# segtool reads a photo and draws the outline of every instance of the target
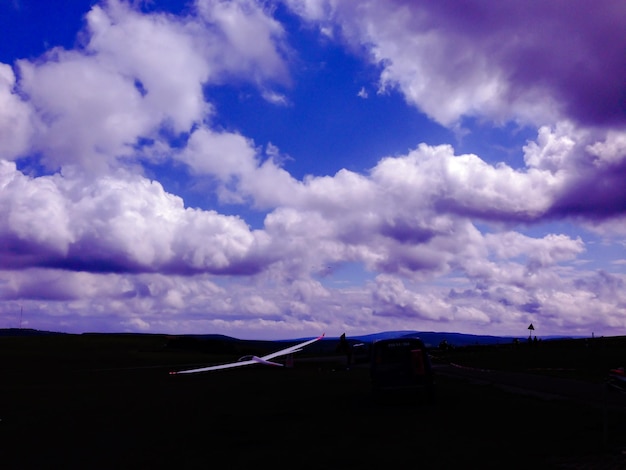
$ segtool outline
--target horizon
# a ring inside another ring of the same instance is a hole
[[[297,337],[281,338],[263,338],[239,337],[215,333],[184,333],[176,334],[153,332],[148,333],[144,332],[135,332],[113,331],[107,332],[87,331],[79,333],[69,333],[61,331],[56,331],[42,330],[27,328],[0,328],[0,332],[12,331],[17,333],[21,331],[38,333],[42,334],[63,335],[142,335],[169,336],[173,337],[182,336],[190,336],[203,338],[208,337],[224,337],[232,340],[243,341],[291,342],[307,340],[318,337],[315,335]],[[450,331],[428,331],[406,330],[386,330],[384,331],[372,332],[354,335],[346,335],[346,339],[359,340],[370,337],[377,339],[384,338],[401,337],[409,335],[446,335],[466,337],[489,338],[508,340],[515,340],[526,341],[527,337],[511,335],[494,335],[472,334]],[[626,335],[598,336],[581,336],[547,335],[545,336],[536,336],[537,340],[595,339],[604,338],[621,337]],[[324,334],[323,340],[339,340],[342,335],[333,336]]]
[[[323,331],[334,334],[392,330],[434,331],[452,329],[475,335],[511,336],[534,323],[537,336],[610,336],[626,334],[626,40],[626,4],[609,0],[572,3],[565,13],[557,0],[536,4],[490,0],[439,2],[300,0],[78,0],[60,5],[30,0],[0,2],[0,171],[0,328],[25,327],[43,330],[188,334],[204,331],[244,338],[290,338]]]

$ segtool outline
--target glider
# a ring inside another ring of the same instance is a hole
[[[261,357],[253,356],[245,356],[236,362],[188,370],[170,372],[171,375],[180,374],[188,374],[223,369],[238,367],[256,364],[260,364],[272,366],[283,366],[283,364],[271,361],[271,359],[301,351],[304,347],[324,338],[324,333],[321,336],[269,354]]]

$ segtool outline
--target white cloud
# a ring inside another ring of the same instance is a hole
[[[251,142],[240,134],[225,132],[216,132],[203,126],[191,134],[187,145],[178,157],[189,165],[194,171],[215,176],[227,183],[233,176],[244,175],[253,172],[256,166],[256,151]]]
[[[124,269],[136,270],[195,271],[201,271],[258,270],[254,253],[264,244],[262,234],[257,235],[238,217],[221,215],[213,212],[185,208],[181,199],[165,192],[160,184],[140,177],[127,175],[109,176],[90,181],[70,179],[57,175],[29,179],[15,170],[15,164],[4,162],[1,181],[3,190],[0,196],[3,238],[31,246],[30,254],[12,254],[12,249],[6,252],[5,263],[28,266],[38,263],[30,255],[41,254],[45,263],[62,267],[67,263],[97,270]]]
[[[538,131],[537,142],[531,141],[524,148],[524,160],[528,167],[532,168],[536,168],[554,173],[571,166],[573,162],[571,162],[578,139],[576,136],[577,133],[572,125],[568,123],[560,123],[553,129],[547,126],[542,126]]]
[[[562,5],[555,1],[545,1],[539,13],[535,4],[510,2],[494,4],[488,3],[422,1],[418,3],[398,0],[366,0],[357,2],[285,0],[295,13],[325,30],[333,29],[355,51],[366,51],[370,60],[381,68],[380,82],[383,89],[390,87],[399,89],[409,101],[440,123],[452,127],[465,116],[483,117],[498,122],[512,120],[541,125],[570,118],[578,122],[607,125],[617,122],[624,123],[623,106],[624,35],[622,26],[626,11],[611,0],[603,0],[593,7],[583,3],[569,5],[568,13],[564,16]]]
[[[275,105],[282,106],[289,106],[290,103],[287,97],[283,94],[274,91],[268,90],[262,91],[262,97],[267,101]]]
[[[588,153],[598,158],[595,163],[599,167],[614,165],[623,162],[626,158],[626,132],[622,131],[616,131],[612,130],[607,133],[606,140],[596,142],[587,146],[586,149]]]
[[[455,126],[466,116],[549,124],[539,128],[537,139],[523,147],[525,167],[517,169],[503,163],[493,165],[474,154],[456,155],[452,146],[420,144],[405,155],[383,157],[366,175],[343,169],[331,176],[309,176],[299,181],[283,168],[279,148],[268,143],[266,152],[245,135],[221,129],[202,88],[235,80],[253,82],[264,99],[279,105],[289,101],[271,85],[289,85],[287,35],[265,5],[249,0],[198,0],[186,16],[139,12],[127,3],[114,0],[90,10],[83,48],[71,51],[56,49],[35,61],[20,60],[17,83],[11,67],[0,64],[0,276],[1,313],[15,311],[15,302],[27,300],[33,326],[73,325],[74,332],[89,325],[157,332],[222,331],[258,319],[247,331],[253,336],[269,325],[287,332],[305,332],[326,326],[355,333],[383,329],[441,329],[441,324],[469,332],[507,333],[537,316],[553,329],[587,330],[595,325],[623,327],[624,276],[573,270],[573,263],[586,247],[580,238],[554,233],[535,238],[515,232],[515,225],[568,215],[580,206],[576,188],[594,188],[583,199],[598,198],[583,215],[594,221],[593,229],[607,236],[624,235],[622,217],[596,222],[594,208],[619,207],[625,145],[623,131],[587,127],[562,119],[568,109],[539,84],[520,90],[505,64],[504,51],[489,41],[464,42],[462,29],[437,29],[436,8],[427,3],[421,11],[401,2],[289,2],[299,14],[315,20],[333,38],[339,30],[351,45],[366,46],[373,61],[382,67],[381,88],[397,87],[409,101],[445,125]],[[152,154],[186,164],[196,177],[215,183],[222,202],[246,204],[268,211],[262,230],[251,230],[243,219],[209,210],[191,209],[159,183],[135,174],[138,160]],[[354,263],[376,280],[363,287],[344,287],[326,268]],[[55,174],[29,178],[11,161],[38,150]],[[595,177],[616,174],[617,184],[594,187]],[[182,148],[171,149],[162,134],[182,135]],[[134,147],[142,137],[155,144],[139,151]],[[483,45],[490,46],[495,56],[483,53]]]
[[[373,294],[374,302],[378,308],[376,314],[385,316],[386,315],[406,317],[416,317],[416,319],[434,320],[436,321],[450,319],[453,315],[452,309],[438,295],[424,295],[406,288],[401,279],[382,275],[377,277],[376,284],[376,289]]]
[[[44,161],[53,169],[68,165],[100,171],[107,168],[116,157],[128,154],[129,148],[139,136],[148,134],[157,122],[142,109],[142,97],[131,80],[114,71],[110,71],[95,57],[85,56],[72,52],[56,51],[57,60],[38,64],[21,61],[19,65],[22,78],[20,82],[21,89],[28,95],[31,103],[38,109],[44,125],[35,137],[33,147],[44,155]]]
[[[528,237],[516,232],[502,232],[493,234],[486,234],[485,239],[486,243],[498,258],[505,259],[512,259],[521,256],[528,258],[530,264],[536,267],[543,266],[553,265],[560,262],[571,260],[584,251],[584,244],[580,238],[572,239],[568,236],[563,234],[558,235],[554,234],[549,234],[540,239]]]
[[[559,188],[560,182],[545,172],[532,169],[525,171],[515,170],[503,164],[492,166],[473,154],[456,156],[450,146],[431,147],[423,144],[403,158],[385,158],[372,170],[372,176],[382,187],[389,188],[399,198],[405,198],[407,194],[418,192],[421,197],[414,197],[410,203],[415,207],[434,205],[440,211],[449,211],[470,215],[482,215],[486,218],[500,214],[505,218],[528,217],[536,217],[549,208],[555,191]]]
[[[205,38],[201,27],[192,17],[178,18],[164,14],[145,15],[135,11],[125,3],[115,0],[109,2],[106,8],[95,6],[87,16],[89,35],[86,51],[91,55],[95,55],[103,67],[132,81],[137,80],[141,92],[145,94],[142,100],[142,110],[158,122],[165,120],[178,132],[187,131],[193,123],[203,117],[208,107],[203,98],[202,84],[216,77],[221,71],[212,64],[205,48],[217,47],[209,38]]]
[[[510,90],[505,72],[476,44],[465,40],[462,32],[446,27],[438,27],[438,17],[435,9],[428,5],[416,9],[402,2],[386,1],[367,1],[356,4],[332,1],[313,3],[294,0],[287,2],[296,12],[308,20],[323,24],[332,23],[340,30],[344,39],[357,48],[366,47],[373,62],[381,67],[380,85],[382,91],[389,87],[398,87],[408,101],[442,124],[451,126],[465,115],[485,115],[498,120],[512,118],[511,107],[516,107],[515,118],[535,119],[537,111],[522,99],[519,104],[509,101]]]
[[[289,82],[288,70],[283,57],[289,54],[283,42],[285,34],[282,25],[271,16],[269,11],[264,10],[263,4],[252,0],[196,0],[196,7],[209,32],[214,34],[212,49],[212,61],[227,73],[234,73],[242,77],[261,83],[267,80],[277,80],[285,83]]]
[[[587,222],[583,222],[583,226],[588,230],[610,238],[615,238],[622,241],[623,244],[626,239],[626,216],[618,216],[605,221],[595,221],[591,220]]]
[[[34,131],[34,117],[31,109],[28,103],[20,98],[18,94],[14,90],[16,83],[14,72],[9,65],[0,63],[0,158],[10,160],[28,151],[30,139]]]
[[[9,246],[4,247],[3,252],[4,264],[12,264],[12,259],[19,256],[20,249],[16,251],[10,245],[19,246],[22,242],[30,246],[31,254],[26,253],[26,258],[35,257],[37,253],[55,256],[65,256],[73,239],[69,225],[70,221],[66,210],[67,200],[57,186],[54,180],[50,178],[41,178],[31,179],[16,170],[15,163],[0,160],[0,231],[3,239],[8,241]]]
[[[204,279],[198,274],[164,288],[163,276],[144,274],[126,277],[131,300],[122,300],[110,292],[83,298],[76,291],[63,294],[67,298],[79,297],[72,305],[77,311],[98,304],[97,312],[110,307],[124,319],[127,311],[140,312],[148,330],[175,324],[182,311],[212,311],[212,328],[218,323],[223,326],[256,315],[271,323],[289,328],[315,318],[333,325],[336,319],[318,316],[319,309],[346,311],[340,326],[359,325],[363,316],[372,319],[371,298],[375,299],[376,325],[389,328],[417,320],[425,325],[453,322],[469,331],[487,327],[504,331],[541,309],[545,300],[551,313],[557,307],[552,295],[571,291],[590,308],[596,303],[589,287],[577,285],[572,271],[564,279],[561,264],[573,261],[585,248],[581,241],[561,234],[536,239],[511,231],[482,234],[471,221],[478,214],[498,213],[503,217],[542,213],[550,204],[556,177],[548,170],[515,171],[503,165],[490,166],[474,155],[455,156],[451,147],[423,145],[403,156],[383,159],[367,176],[344,170],[331,177],[309,177],[299,183],[269,159],[260,164],[254,147],[242,136],[199,128],[192,136],[185,155],[196,170],[211,174],[227,182],[234,177],[238,193],[273,206],[262,231],[251,231],[242,220],[208,211],[185,209],[181,199],[165,192],[159,183],[122,173],[85,181],[79,172],[28,179],[9,162],[3,163],[5,238],[29,242],[33,252],[46,253],[48,266],[191,273],[246,273],[256,280],[249,286],[233,282],[225,291],[213,286],[207,294],[194,287]],[[331,263],[361,262],[369,271],[386,273],[373,288],[354,295],[347,289],[327,289],[311,278]],[[451,298],[437,285],[438,279],[460,275],[475,294]],[[600,302],[607,308],[618,300],[615,291],[605,292]],[[17,256],[10,261],[15,266],[33,266],[30,258]],[[18,194],[28,195],[27,201],[39,201],[36,208],[20,206]],[[42,209],[41,217],[20,219],[16,213],[35,214],[35,209]],[[587,318],[571,319],[573,327],[587,327]],[[156,309],[163,312],[151,320],[146,317]],[[221,139],[235,144],[220,147]],[[147,276],[160,280],[146,282]]]
[[[197,16],[176,17],[162,13],[142,14],[123,1],[111,0],[104,6],[94,6],[87,16],[87,32],[83,49],[68,51],[56,48],[37,61],[19,60],[20,80],[16,85],[27,97],[43,124],[32,138],[32,149],[42,153],[45,163],[53,170],[72,165],[94,173],[105,171],[121,157],[134,158],[133,148],[140,138],[160,139],[159,132],[163,127],[175,134],[190,131],[194,125],[208,118],[212,110],[211,105],[204,100],[203,85],[220,82],[229,77],[248,80],[261,87],[267,81],[288,82],[288,72],[283,57],[282,44],[284,33],[280,24],[253,1],[198,1]],[[25,142],[31,135],[28,106],[10,92],[15,82],[12,73],[4,66],[0,98],[7,101],[9,111],[2,113],[13,122],[12,127],[2,127],[13,132],[7,158],[13,158],[26,151]]]

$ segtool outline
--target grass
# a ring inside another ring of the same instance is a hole
[[[626,365],[626,337],[616,337],[606,338],[602,337],[592,339],[545,341],[530,344],[526,343],[515,345],[474,346],[449,350],[436,353],[437,359],[444,362],[453,362],[468,366],[499,370],[526,372],[551,375],[589,381],[599,383],[605,381],[609,369],[620,366]]]
[[[514,395],[488,385],[478,385],[440,376],[436,403],[428,403],[410,395],[394,395],[387,401],[377,401],[372,398],[367,367],[358,367],[347,371],[334,368],[332,363],[296,362],[295,369],[248,368],[187,376],[171,376],[166,373],[176,364],[220,362],[221,356],[165,349],[166,336],[83,335],[74,337],[0,339],[0,460],[3,468],[206,468],[217,465],[233,468],[370,468],[409,464],[427,468],[476,467],[485,468],[565,468],[563,462],[580,461],[606,455],[602,417],[598,410],[567,403]],[[610,449],[626,444],[623,414],[610,416]],[[478,363],[480,354],[467,356],[465,360]]]

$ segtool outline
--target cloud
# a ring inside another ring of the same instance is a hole
[[[267,101],[275,105],[282,106],[289,106],[290,104],[288,98],[283,94],[278,93],[274,91],[268,90],[262,91],[262,97]]]
[[[216,132],[203,126],[192,133],[185,148],[178,157],[186,163],[196,172],[212,175],[225,182],[229,181],[232,177],[249,173],[255,170],[256,150],[251,141],[239,134],[226,132]]]
[[[163,13],[141,13],[126,2],[111,0],[103,6],[97,5],[86,15],[87,25],[82,48],[75,50],[53,49],[37,61],[21,60],[17,63],[20,79],[16,85],[9,70],[3,67],[2,100],[10,99],[11,118],[16,136],[11,138],[10,157],[39,152],[44,162],[52,171],[70,165],[95,173],[105,171],[122,159],[131,159],[141,139],[160,140],[163,130],[175,135],[185,133],[210,116],[213,108],[204,100],[203,85],[219,83],[229,78],[250,80],[261,87],[266,81],[288,82],[288,72],[282,53],[283,28],[253,1],[197,1],[193,14],[179,17]],[[42,124],[34,134],[27,124],[30,109],[11,91],[12,86],[25,96]],[[31,146],[26,148],[25,141],[29,137]]]
[[[165,312],[204,308],[214,316],[201,315],[214,328],[258,316],[270,324],[333,321],[312,312],[351,302],[351,310],[343,319],[358,325],[359,313],[379,318],[382,324],[420,319],[435,328],[442,321],[474,328],[507,328],[532,313],[554,318],[554,328],[566,328],[555,319],[565,310],[558,308],[558,297],[572,295],[594,305],[593,289],[570,272],[564,282],[562,265],[575,260],[586,248],[582,240],[552,233],[537,239],[512,231],[480,232],[472,221],[479,217],[490,223],[533,221],[548,213],[571,172],[554,172],[540,161],[561,150],[546,150],[527,171],[514,170],[504,165],[491,166],[474,155],[455,155],[451,146],[420,146],[406,155],[382,159],[366,176],[342,169],[337,175],[296,180],[269,159],[263,162],[252,144],[242,136],[197,128],[182,153],[192,167],[227,183],[235,178],[230,191],[270,207],[262,230],[250,230],[241,218],[185,207],[181,199],[164,191],[159,183],[123,172],[87,180],[80,172],[27,178],[11,162],[2,163],[3,268],[25,272],[34,268],[49,269],[65,280],[72,272],[89,274],[94,279],[109,275],[128,284],[91,296],[52,286],[43,297],[106,309],[108,305],[122,302],[134,312],[147,312],[132,320],[120,312],[120,324],[136,325],[139,319],[150,332],[160,327],[182,328],[183,323],[160,316],[149,322],[145,315],[155,309]],[[330,264],[357,262],[380,277],[376,283],[357,294],[341,288],[329,290],[310,278]],[[210,301],[196,289],[185,290],[178,284],[157,290],[172,273],[186,275],[188,287],[204,282],[202,275],[245,275],[254,281],[250,288],[232,284],[225,291],[213,285]],[[418,287],[417,282],[429,284],[451,276],[460,276],[468,294],[450,296],[447,289]],[[620,299],[616,291],[606,291],[601,298],[606,310]],[[582,314],[567,327],[584,329],[592,320]],[[34,290],[24,287],[6,298],[34,297]],[[562,160],[578,165],[571,153],[579,144],[567,146]],[[235,145],[220,146],[221,138]],[[548,147],[549,137],[539,146]]]
[[[0,199],[2,226],[0,233],[3,254],[1,268],[44,267],[97,272],[151,272],[155,271],[179,273],[209,272],[224,273],[250,273],[260,270],[263,263],[254,253],[264,244],[263,235],[250,230],[246,223],[237,217],[220,215],[215,212],[185,208],[181,199],[165,192],[159,183],[137,176],[123,175],[103,177],[93,181],[66,178],[60,175],[29,178],[17,171],[13,163],[3,162],[2,166]]]
[[[573,240],[569,236],[563,235],[550,234],[541,239],[528,237],[516,232],[503,232],[505,233],[489,234],[485,235],[486,243],[493,251],[498,258],[505,259],[513,259],[524,255],[528,260],[528,267],[532,269],[557,264],[560,262],[575,259],[577,255],[584,251],[584,244],[580,238]]]
[[[5,219],[3,239],[26,253],[18,255],[16,248],[9,252],[12,266],[32,266],[28,253],[49,267],[97,271],[226,272],[258,272],[279,259],[289,259],[293,269],[301,273],[318,270],[327,261],[360,261],[374,271],[416,273],[446,273],[455,267],[464,256],[462,247],[474,247],[481,237],[469,220],[480,212],[489,221],[498,216],[543,210],[545,195],[538,195],[540,207],[532,199],[520,197],[536,184],[530,177],[528,183],[508,184],[504,178],[514,172],[506,167],[489,167],[474,156],[455,156],[450,147],[420,147],[406,156],[382,160],[369,177],[343,170],[333,177],[311,177],[302,182],[296,181],[270,161],[259,164],[253,149],[243,137],[232,134],[217,134],[202,128],[193,134],[184,153],[196,169],[204,171],[226,182],[235,177],[242,195],[280,204],[268,214],[263,231],[251,231],[241,219],[212,212],[185,208],[181,199],[165,192],[159,183],[124,173],[87,180],[78,174],[26,177],[7,161],[3,165],[3,214]],[[525,246],[524,250],[538,252],[536,247]],[[502,194],[505,188],[513,192],[507,196]],[[502,206],[509,199],[515,206]],[[524,208],[518,200],[523,200],[530,208]],[[477,176],[495,174],[481,180]],[[280,177],[287,183],[279,186]]]
[[[377,285],[373,295],[375,304],[382,310],[377,313],[380,315],[395,315],[403,317],[413,317],[422,318],[428,320],[437,320],[450,319],[452,313],[449,305],[435,295],[423,295],[406,288],[401,279],[384,276],[379,276],[376,283]]]
[[[405,157],[383,159],[372,171],[373,177],[383,186],[393,188],[392,192],[400,199],[409,191],[414,192],[417,187],[422,197],[413,197],[413,204],[421,206],[428,204],[441,211],[489,219],[511,220],[536,218],[549,207],[554,191],[558,188],[559,180],[546,173],[532,169],[525,171],[517,171],[503,164],[491,166],[477,156],[471,154],[455,156],[452,147],[446,145],[433,147],[422,144]]]
[[[613,130],[601,131],[575,128],[569,124],[558,124],[552,128],[545,126],[539,129],[537,141],[528,143],[525,147],[525,160],[530,167],[549,171],[562,182],[546,215],[551,218],[579,217],[596,221],[606,221],[624,214],[626,210],[626,190],[621,182],[626,174],[626,150],[622,145],[626,132]]]
[[[0,158],[8,160],[11,160],[24,153],[28,147],[28,143],[35,129],[33,112],[28,103],[23,100],[15,91],[16,80],[13,70],[9,65],[0,63]]]
[[[412,104],[441,124],[457,130],[468,117],[500,123],[509,121],[538,126],[538,138],[524,146],[524,169],[489,165],[479,157],[468,155],[407,165],[406,181],[393,181],[406,191],[419,184],[421,194],[427,186],[439,191],[438,196],[428,195],[438,210],[500,221],[533,221],[569,218],[589,219],[607,228],[616,226],[607,222],[626,211],[624,185],[625,167],[626,86],[623,80],[626,71],[625,38],[622,26],[626,20],[626,8],[609,0],[593,5],[573,4],[565,13],[560,2],[523,3],[508,1],[492,4],[481,2],[408,2],[400,0],[351,2],[287,0],[293,12],[324,30],[331,27],[350,49],[380,67],[380,89],[397,89]],[[390,158],[376,166],[374,173],[392,182],[399,166],[407,164],[408,159]]]
[[[370,1],[354,3],[329,0],[322,2],[287,0],[294,12],[326,29],[332,25],[355,50],[365,47],[372,62],[381,66],[381,87],[398,87],[407,99],[440,123],[450,126],[465,116],[477,116],[499,121],[513,119],[540,125],[567,118],[582,125],[623,126],[626,122],[624,110],[626,97],[623,79],[626,68],[626,58],[623,53],[626,42],[623,32],[626,8],[610,0],[599,1],[591,8],[585,3],[570,4],[565,11],[561,2],[524,2],[506,1],[495,4],[480,2],[446,2],[428,1],[417,3],[400,0]]]
[[[288,1],[294,11],[319,25],[328,41],[338,38],[380,68],[380,91],[396,89],[411,103],[442,124],[458,129],[468,116],[500,122],[514,120],[537,126],[537,137],[525,144],[519,165],[492,162],[485,156],[458,152],[450,145],[417,144],[407,152],[384,156],[366,172],[339,170],[334,175],[295,177],[286,170],[285,157],[276,145],[251,139],[242,132],[220,127],[220,117],[205,93],[207,87],[244,83],[255,85],[261,97],[276,105],[290,104],[289,97],[273,90],[289,89],[291,52],[285,31],[268,5],[248,0],[195,2],[185,14],[144,13],[127,2],[112,0],[91,9],[77,50],[53,49],[40,58],[0,66],[0,293],[2,313],[14,315],[16,303],[27,303],[28,321],[37,327],[181,332],[238,328],[254,337],[268,327],[301,334],[326,327],[355,333],[383,329],[450,326],[468,332],[511,331],[540,317],[550,331],[587,332],[592,328],[624,327],[624,276],[615,272],[587,271],[573,266],[589,246],[589,237],[565,233],[524,234],[515,230],[555,220],[578,223],[610,240],[624,235],[626,146],[623,112],[623,56],[615,53],[625,39],[616,33],[624,8],[601,1],[586,18],[575,4],[566,15],[551,2],[525,5],[507,1],[485,7],[481,3],[385,2]],[[143,175],[142,162],[179,164],[219,197],[215,208],[192,209],[160,183]],[[243,218],[217,212],[226,203],[266,215],[261,228],[252,230]],[[352,266],[365,281],[361,286],[341,278],[341,266]],[[47,170],[31,176],[23,167],[40,156]],[[596,36],[590,30],[603,23]]]
[[[326,255],[330,261],[362,261],[373,271],[394,272],[449,272],[451,260],[463,257],[459,246],[476,246],[476,228],[468,221],[476,219],[492,223],[538,222],[546,219],[567,217],[569,213],[556,210],[583,177],[593,181],[594,173],[582,171],[591,157],[585,153],[587,136],[576,142],[568,136],[577,134],[570,130],[562,136],[546,128],[540,130],[537,142],[530,142],[526,148],[527,170],[515,170],[503,164],[492,166],[475,155],[455,155],[452,147],[421,145],[404,156],[383,158],[366,177],[343,169],[333,176],[311,177],[299,182],[269,161],[261,164],[249,145],[225,172],[211,171],[225,181],[236,177],[235,191],[263,207],[276,207],[266,218],[265,229],[271,239],[281,240],[273,249],[278,253],[288,253],[291,260],[301,260],[306,269],[317,269]],[[581,241],[572,241],[555,235],[554,243],[563,245],[563,253],[581,253]],[[554,255],[539,259],[543,249],[526,243],[522,252],[534,253],[532,264],[543,263]],[[306,250],[305,246],[317,246],[315,263],[296,253]],[[589,218],[599,217],[590,207]],[[197,147],[209,152],[210,145]]]
[[[173,131],[189,133],[184,147],[168,153],[198,174],[215,178],[223,202],[248,203],[272,211],[265,224],[271,240],[279,234],[291,236],[294,225],[289,218],[323,221],[311,228],[307,243],[321,235],[331,260],[360,260],[371,269],[385,271],[447,271],[448,261],[432,252],[448,253],[446,239],[469,234],[467,218],[506,223],[529,222],[576,213],[598,219],[601,206],[607,218],[623,210],[618,202],[625,199],[619,182],[623,164],[623,134],[616,131],[592,134],[567,123],[540,128],[537,141],[525,146],[526,169],[514,169],[504,164],[490,165],[476,155],[455,155],[452,147],[420,145],[405,156],[383,158],[366,177],[343,169],[332,177],[311,177],[298,182],[271,158],[263,160],[253,141],[238,133],[216,130],[201,121],[211,114],[211,106],[203,99],[202,86],[227,74],[242,74],[254,67],[264,79],[283,77],[286,73],[280,45],[284,32],[278,23],[253,2],[198,2],[195,16],[176,17],[159,13],[143,14],[120,2],[112,1],[105,7],[95,6],[87,16],[88,28],[84,51],[55,50],[38,62],[20,61],[20,88],[45,124],[33,141],[52,167],[99,168],[137,157],[136,146],[139,138],[158,138],[160,126],[170,125]],[[8,192],[4,199],[13,218],[6,230],[7,239],[28,241],[52,256],[68,256],[69,252],[112,249],[119,255],[108,263],[75,255],[68,257],[67,267],[93,264],[90,269],[178,270],[262,269],[242,266],[255,257],[247,252],[255,236],[246,228],[233,246],[243,247],[244,256],[221,244],[214,254],[194,248],[194,241],[183,241],[177,246],[159,237],[141,247],[131,248],[130,234],[115,233],[115,228],[135,221],[146,224],[145,235],[138,225],[135,242],[146,235],[156,216],[124,200],[118,214],[110,213],[105,237],[98,231],[97,243],[91,241],[89,231],[63,219],[82,220],[86,210],[96,221],[102,218],[97,209],[108,190],[67,203],[73,196],[67,188],[83,180],[67,171],[48,178],[23,179],[16,170],[6,166],[7,178],[33,191],[34,201],[44,185],[53,196],[40,205],[57,216],[58,230],[42,235],[28,224],[45,223],[46,218],[23,216],[18,224],[16,192]],[[95,179],[94,188],[119,187],[138,201],[152,194],[147,188],[157,188],[159,203],[176,200],[156,183],[117,177]],[[175,223],[196,230],[208,224],[209,230],[227,230],[241,223],[220,225],[229,218],[206,212],[184,211],[180,200],[166,212],[183,214]],[[365,3],[359,18],[368,18],[372,8],[380,8],[380,19],[399,14],[400,4],[386,2],[378,7]],[[591,184],[603,176],[604,189],[580,202],[575,189]],[[424,11],[424,19],[407,24],[406,35],[444,13]],[[10,111],[27,117],[29,106],[12,93]],[[250,30],[259,35],[258,47],[248,51],[241,47]],[[232,63],[215,50],[217,44],[225,44],[237,61]],[[129,204],[136,216],[120,215],[123,204]],[[338,6],[333,14],[341,21],[345,12]],[[7,71],[7,88],[15,80]],[[233,27],[244,24],[245,35]],[[174,252],[185,259],[175,262]],[[409,16],[418,14],[409,8]]]
[[[208,29],[210,36],[212,58],[211,62],[229,74],[233,74],[250,79],[260,84],[268,80],[277,80],[283,83],[290,83],[288,69],[284,59],[290,53],[284,41],[285,33],[282,25],[271,16],[271,11],[264,9],[263,4],[252,0],[198,0],[195,4],[204,27]]]

